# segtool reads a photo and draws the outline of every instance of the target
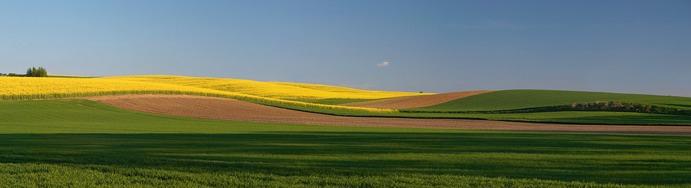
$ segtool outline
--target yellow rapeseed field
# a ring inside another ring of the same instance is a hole
[[[147,76],[130,76],[108,77],[110,79],[145,82],[150,83],[161,83],[210,89],[222,91],[229,91],[258,96],[291,100],[308,99],[325,99],[329,98],[352,99],[376,99],[416,95],[419,93],[407,92],[373,91],[334,86],[315,84],[294,83],[284,82],[265,82],[250,80],[222,78],[187,77],[183,76],[149,75]]]
[[[318,104],[288,100],[286,99],[311,98],[381,98],[406,95],[404,92],[386,92],[359,90],[354,89],[350,92],[339,92],[335,89],[323,91],[311,88],[294,86],[289,84],[271,83],[244,80],[188,77],[168,76],[130,76],[126,77],[88,78],[63,78],[7,77],[0,77],[0,99],[10,100],[15,99],[43,99],[88,96],[123,94],[182,94],[223,97],[231,98],[275,106],[291,108],[310,108],[363,111],[374,112],[395,112],[395,110]]]

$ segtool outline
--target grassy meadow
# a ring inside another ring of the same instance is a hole
[[[122,110],[85,100],[34,100],[30,101],[0,101],[0,187],[34,186],[39,187],[150,187],[345,187],[654,187],[658,186],[691,187],[691,136],[648,135],[549,133],[467,131],[439,129],[419,129],[291,125],[207,120],[152,115]]]

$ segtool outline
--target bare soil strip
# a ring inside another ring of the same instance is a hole
[[[345,104],[347,106],[368,107],[377,108],[403,109],[424,107],[431,106],[470,96],[487,93],[492,91],[486,90],[477,90],[473,91],[454,92],[431,95],[413,96],[400,97],[385,99],[353,103]]]
[[[584,132],[636,133],[690,134],[691,134],[691,126],[649,126],[627,125],[581,125],[511,122],[479,120],[451,119],[425,119],[401,118],[353,117],[346,117],[318,114],[291,110],[267,106],[236,100],[210,97],[175,95],[124,95],[120,96],[110,96],[90,97],[86,99],[100,102],[117,107],[132,110],[157,114],[210,119],[278,123],[324,125],[353,126],[411,127],[422,128],[453,128],[475,130],[545,131]]]

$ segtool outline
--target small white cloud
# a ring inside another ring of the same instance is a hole
[[[378,64],[376,64],[376,66],[381,68],[389,66],[391,63],[390,61],[384,61]]]

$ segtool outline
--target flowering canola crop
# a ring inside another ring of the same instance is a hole
[[[319,104],[296,101],[290,99],[311,98],[350,98],[371,99],[411,95],[415,93],[374,91],[370,91],[323,85],[270,82],[263,82],[247,80],[190,77],[168,76],[128,76],[126,77],[84,78],[63,78],[7,77],[0,77],[0,99],[8,100],[27,99],[42,99],[106,95],[129,94],[183,94],[231,98],[269,105],[289,108],[308,109],[316,108],[321,109],[349,110],[373,112],[396,112],[392,109],[382,109]]]
[[[353,99],[377,99],[415,95],[419,95],[418,93],[363,90],[344,87],[315,84],[294,83],[286,82],[264,82],[251,80],[220,78],[211,78],[157,75],[150,75],[148,76],[134,76],[108,77],[110,79],[145,82],[150,83],[161,83],[210,89],[235,92],[258,96],[291,100],[308,99],[325,99],[330,98]]]

